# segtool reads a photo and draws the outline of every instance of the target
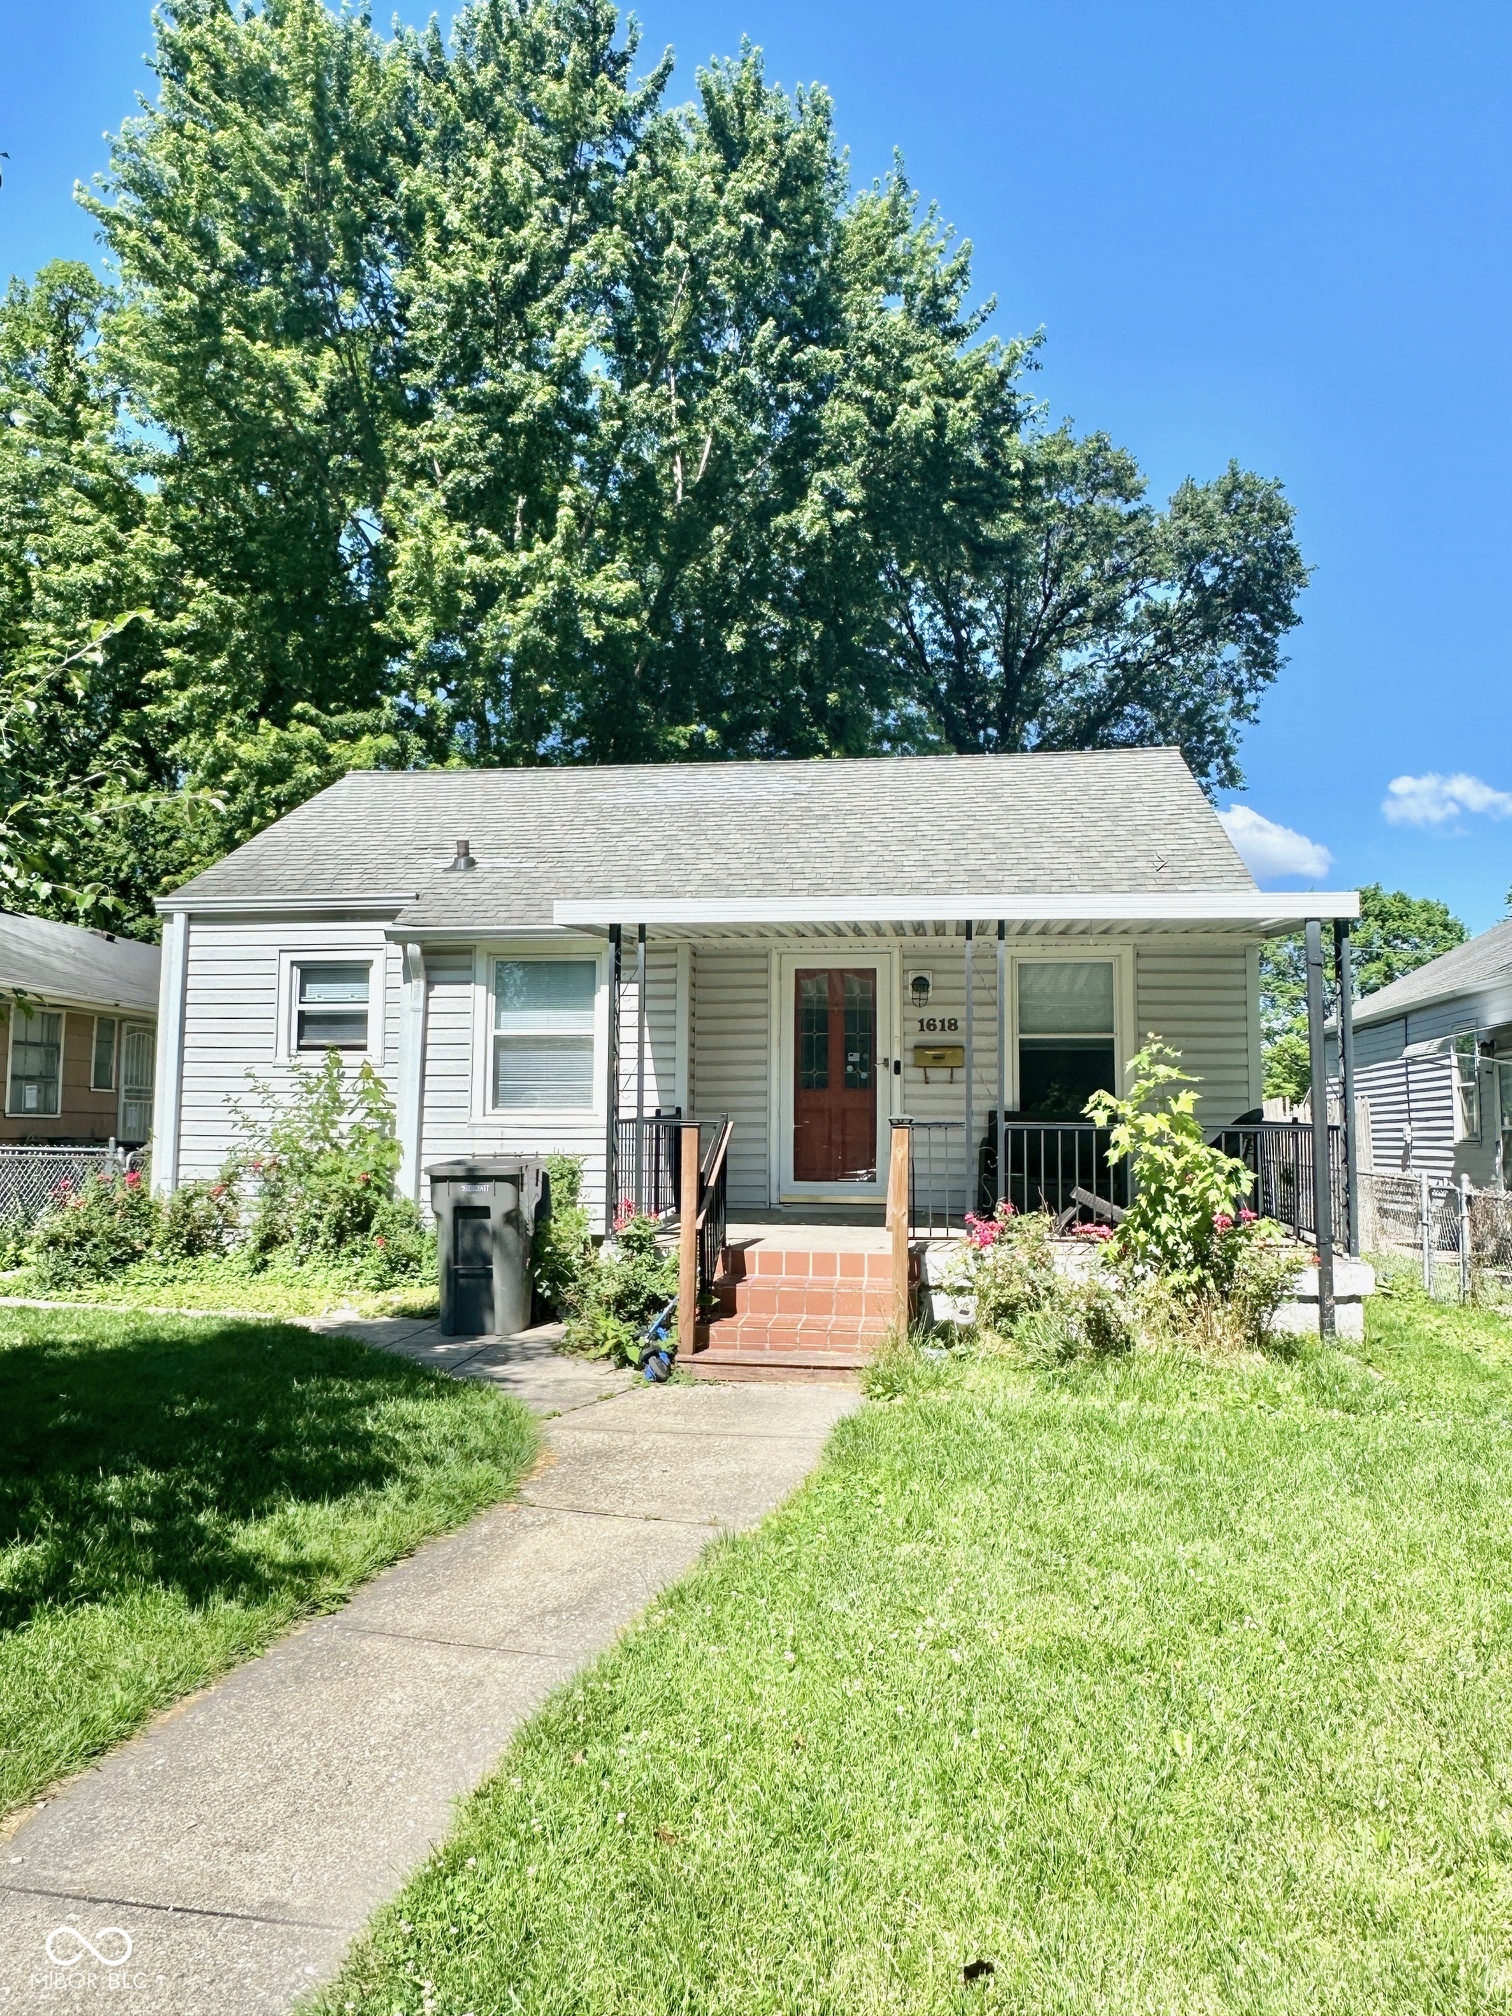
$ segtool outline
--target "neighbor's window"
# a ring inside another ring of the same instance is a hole
[[[493,1103],[494,1108],[587,1107],[593,1104],[594,1017],[597,965],[593,959],[500,959],[494,966]]]
[[[321,1051],[329,1049],[364,1051],[368,1048],[368,1021],[371,966],[365,963],[300,964],[297,968],[296,1048],[301,1051]]]
[[[115,1074],[118,1020],[111,1017],[96,1017],[94,1025],[91,1076],[91,1089],[95,1091],[114,1091],[116,1082]]]
[[[1111,961],[1079,960],[1071,961],[1022,961],[1018,967],[1019,1112],[1026,1118],[1054,1120],[1083,1118],[1087,1100],[1096,1090],[1116,1090],[1115,1070],[1114,965]]]
[[[15,1116],[58,1116],[63,1019],[61,1014],[35,1011],[28,1018],[18,1009],[13,1009],[8,1112]]]
[[[1478,1043],[1472,1032],[1454,1037],[1452,1056],[1454,1074],[1455,1140],[1479,1140],[1481,1135]]]

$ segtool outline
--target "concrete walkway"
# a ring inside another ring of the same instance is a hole
[[[522,1720],[695,1560],[713,1533],[750,1527],[805,1477],[836,1420],[859,1404],[854,1392],[817,1386],[649,1386],[554,1354],[551,1332],[481,1345],[441,1340],[433,1324],[341,1324],[374,1345],[506,1388],[547,1416],[545,1460],[518,1496],[376,1577],[340,1613],[315,1621],[154,1723],[0,1838],[0,2011],[27,2015],[98,2003],[126,2016],[248,2016],[283,2010],[335,1969],[352,1937],[447,1832],[453,1804],[491,1770]]]

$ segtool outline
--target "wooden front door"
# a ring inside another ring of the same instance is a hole
[[[848,969],[799,969],[794,976],[795,1043],[793,1179],[799,1183],[875,1182],[877,1173],[877,974],[874,968]]]

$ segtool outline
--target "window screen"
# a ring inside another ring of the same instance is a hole
[[[1082,1119],[1087,1100],[1097,1090],[1115,1090],[1114,964],[1110,961],[1021,961],[1018,972],[1019,1110],[1025,1117],[1059,1120]]]
[[[596,961],[583,960],[498,960],[494,974],[493,1104],[495,1108],[585,1107],[593,1105],[594,1003],[597,980]]]
[[[9,1113],[20,1116],[55,1117],[60,1112],[59,1091],[63,1017],[58,1013],[35,1012],[27,1018],[14,1008],[10,1060]]]
[[[117,1022],[113,1017],[99,1017],[95,1020],[92,1059],[91,1089],[98,1091],[111,1091],[115,1089]]]
[[[368,1046],[368,1011],[371,969],[366,962],[299,965],[296,1018],[296,1047],[300,1050],[366,1050]]]

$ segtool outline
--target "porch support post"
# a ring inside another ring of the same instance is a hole
[[[911,1129],[908,1124],[894,1121],[891,1130],[887,1199],[887,1224],[890,1237],[891,1265],[891,1323],[898,1339],[907,1336],[911,1319],[910,1272],[910,1167]]]
[[[966,1182],[964,1212],[974,1211],[976,1207],[976,1175],[973,1145],[974,1137],[974,921],[966,920],[963,957],[965,1003],[964,1014],[965,1137],[965,1176]]]
[[[426,1016],[426,981],[422,946],[408,942],[400,947],[402,966],[398,1053],[398,1076],[396,1106],[396,1130],[402,1156],[397,1186],[402,1197],[421,1202],[421,1157]]]
[[[1308,919],[1305,928],[1307,998],[1311,1087],[1314,1226],[1319,1262],[1319,1336],[1330,1340],[1335,1335],[1334,1266],[1330,1151],[1324,1025],[1324,966],[1320,920]]]
[[[1346,1173],[1347,1241],[1350,1257],[1358,1259],[1361,1249],[1357,1123],[1354,1078],[1354,1038],[1352,1012],[1353,985],[1351,928],[1348,920],[1341,919],[1334,922],[1334,936]]]
[[[996,1142],[996,1203],[1000,1203],[1008,1193],[1006,1157],[1007,1031],[1007,981],[1006,920],[999,918],[997,928],[997,1074],[998,1080]]]
[[[183,1060],[186,1013],[189,915],[181,911],[170,914],[166,922],[160,970],[159,1011],[157,1021],[153,1127],[150,1147],[152,1188],[159,1196],[168,1196],[177,1188],[181,1129]]]
[[[698,1312],[698,1217],[700,1206],[700,1133],[696,1122],[680,1127],[680,1191],[677,1354],[684,1363],[691,1361],[696,1349],[696,1331]]]
[[[618,1188],[619,1032],[621,975],[622,963],[622,937],[620,924],[610,924],[609,929],[609,979],[607,1065],[607,1127],[603,1229],[606,1236],[612,1231],[616,1209]]]
[[[646,1206],[645,1187],[645,1096],[647,1019],[646,1004],[646,926],[642,922],[637,928],[636,973],[637,1008],[636,1117],[637,1123],[634,1173],[634,1200],[637,1213],[644,1212]]]

